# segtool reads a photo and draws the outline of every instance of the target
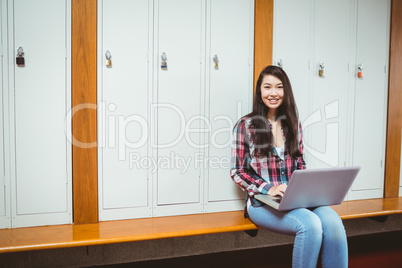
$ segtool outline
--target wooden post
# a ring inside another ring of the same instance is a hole
[[[73,175],[73,207],[74,223],[78,224],[93,223],[98,222],[98,199],[97,164],[97,112],[96,108],[97,96],[97,0],[72,0],[72,103],[73,113],[72,123],[73,145],[72,151]]]
[[[385,172],[384,197],[399,197],[401,146],[402,116],[402,63],[402,1],[398,0],[393,0],[391,5],[391,20],[390,43],[389,81],[388,102],[387,133]]]
[[[267,66],[272,64],[273,33],[273,0],[255,0],[255,26],[254,49],[254,88],[259,75],[263,68]]]

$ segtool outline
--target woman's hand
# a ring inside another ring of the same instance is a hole
[[[283,196],[284,193],[287,187],[287,185],[285,184],[281,184],[277,186],[273,186],[269,189],[268,194],[268,195],[273,196],[278,196],[276,195]]]

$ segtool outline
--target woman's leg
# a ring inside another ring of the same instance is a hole
[[[268,230],[284,234],[296,235],[293,252],[293,257],[292,261],[293,267],[304,267],[302,268],[312,267],[316,268],[318,258],[321,246],[323,235],[321,221],[319,217],[311,211],[307,209],[297,209],[287,212],[281,212],[267,206],[255,207],[250,206],[248,213],[251,219],[256,225]],[[275,258],[275,256],[270,256],[267,258]]]
[[[337,213],[329,207],[325,206],[323,207],[318,207],[312,211],[320,218],[323,230],[323,234],[322,249],[321,253],[322,263],[323,267],[331,267],[342,268],[348,266],[348,253],[347,240],[345,230],[342,221]]]

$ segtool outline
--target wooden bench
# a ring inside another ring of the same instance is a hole
[[[166,217],[126,220],[102,222],[93,224],[75,225],[63,225],[21,228],[0,230],[0,253],[25,251],[86,246],[102,245],[106,244],[139,241],[208,234],[241,231],[255,230],[259,228],[248,219],[244,219],[242,211],[227,212]],[[343,220],[371,217],[385,216],[395,214],[402,214],[402,197],[397,198],[373,199],[364,200],[346,201],[342,204],[337,206],[333,206],[334,210],[340,215]]]

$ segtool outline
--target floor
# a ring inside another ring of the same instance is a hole
[[[269,248],[237,251],[186,257],[162,260],[141,262],[125,264],[102,266],[97,267],[112,268],[132,267],[139,268],[174,267],[177,268],[199,268],[203,267],[212,268],[216,267],[245,268],[261,268],[265,267],[274,268],[284,268],[291,267],[291,263],[292,245]],[[379,234],[355,237],[350,237],[348,241],[349,251],[349,268],[369,268],[373,267],[390,268],[402,268],[402,231]],[[246,261],[245,256],[249,256]]]

